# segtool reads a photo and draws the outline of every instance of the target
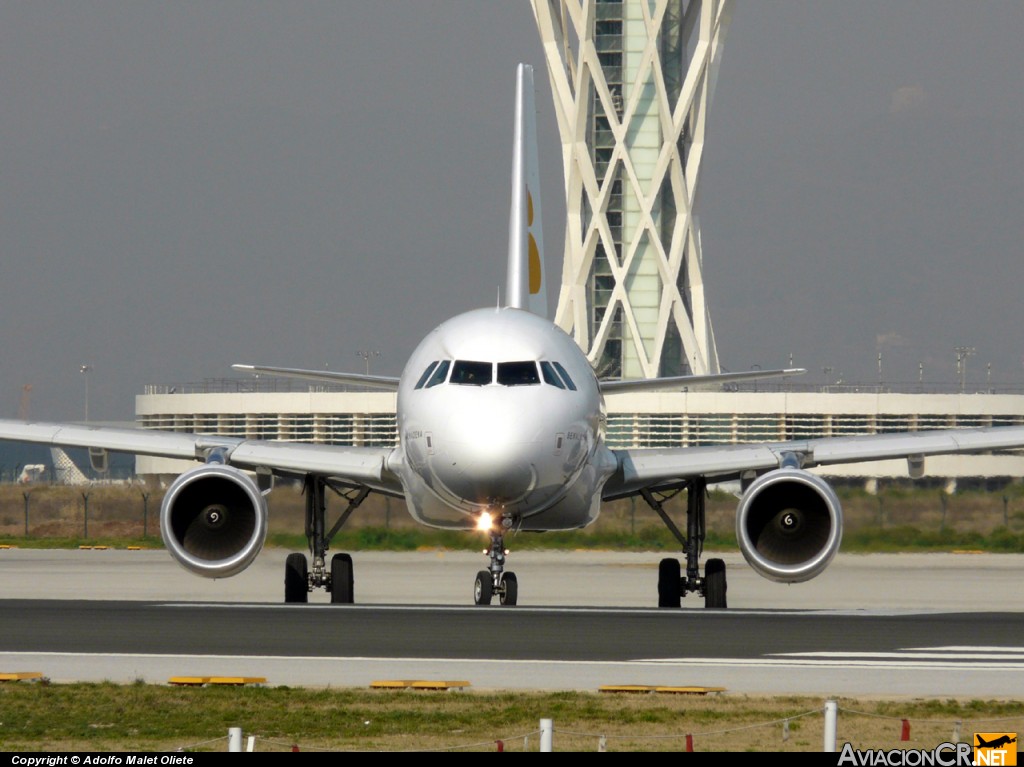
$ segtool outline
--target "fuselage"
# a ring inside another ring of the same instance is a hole
[[[440,325],[419,344],[402,374],[398,392],[397,413],[400,442],[392,467],[401,479],[411,515],[424,524],[440,527],[472,527],[482,512],[504,520],[506,528],[526,530],[574,529],[587,525],[598,515],[601,487],[616,465],[604,442],[604,404],[591,366],[573,339],[548,320],[520,309],[493,308],[470,311]]]

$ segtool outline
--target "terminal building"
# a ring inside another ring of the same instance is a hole
[[[567,216],[562,281],[554,320],[582,346],[601,378],[637,378],[719,372],[718,353],[704,295],[698,189],[708,113],[733,0],[652,0],[648,2],[602,2],[598,0],[531,0],[543,45],[562,145]],[[1024,424],[1024,395],[1010,393],[928,392],[913,386],[901,390],[884,384],[814,388],[794,383],[760,383],[727,390],[608,395],[607,441],[610,447],[667,447],[795,440],[913,430]],[[136,402],[137,421],[145,428],[201,432],[250,438],[377,446],[396,444],[395,395],[258,379],[247,379],[148,387]],[[1004,480],[1024,477],[1024,454],[932,456],[923,468],[924,475],[954,486],[958,480]],[[830,476],[868,482],[909,477],[907,461],[878,461],[815,470]],[[138,474],[170,474],[184,467],[178,462],[139,456]]]

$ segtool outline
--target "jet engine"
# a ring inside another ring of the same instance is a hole
[[[777,582],[793,583],[807,581],[823,572],[839,549],[842,533],[842,513],[840,503],[833,489],[821,478],[797,468],[780,468],[762,475],[753,481],[742,497],[737,510],[736,526],[738,543],[747,561],[759,575]]]
[[[251,478],[237,469],[221,464],[208,464],[183,473],[172,483],[162,502],[160,516],[161,535],[168,551],[181,565],[194,574],[212,578],[228,577],[237,574],[250,565],[263,547],[267,532],[268,509],[264,496]]]

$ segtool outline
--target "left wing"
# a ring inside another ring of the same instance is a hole
[[[1011,426],[976,429],[955,429],[816,439],[786,442],[697,447],[629,449],[613,450],[619,467],[606,484],[603,495],[605,499],[617,498],[700,476],[716,482],[734,479],[746,472],[759,472],[789,466],[800,468],[888,459],[906,458],[912,474],[919,470],[925,456],[1018,449],[1024,449],[1024,427]]]
[[[829,483],[804,469],[818,466],[897,458],[906,458],[910,477],[923,476],[925,456],[1024,448],[1024,426],[897,433],[773,443],[662,449],[630,449],[613,451],[618,468],[603,487],[604,500],[639,494],[663,519],[689,553],[694,542],[698,554],[704,538],[704,483],[742,478],[744,488],[736,512],[736,535],[741,553],[753,569],[767,579],[789,583],[803,582],[823,572],[840,548],[843,525],[841,503]],[[653,494],[669,493],[687,487],[687,534],[684,538],[668,517]],[[665,575],[666,604],[679,604],[674,584],[679,571],[676,563],[675,575]]]
[[[643,379],[613,380],[599,381],[599,387],[603,393],[666,391],[679,391],[687,388],[705,385],[712,385],[800,375],[806,373],[806,369],[800,368],[771,370],[758,370],[700,375],[691,375]]]
[[[242,469],[283,474],[316,474],[391,494],[401,494],[401,484],[386,465],[394,449],[264,441],[140,429],[123,429],[75,424],[35,423],[0,419],[0,440],[47,444],[54,446],[91,448],[144,455],[205,461],[216,451],[222,462]]]

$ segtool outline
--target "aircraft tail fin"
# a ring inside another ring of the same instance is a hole
[[[63,448],[54,446],[50,450],[57,481],[61,485],[82,485],[89,484],[89,479],[82,471]]]
[[[512,181],[512,197],[510,215],[506,294],[505,306],[523,309],[544,317],[549,317],[544,268],[536,121],[534,100],[533,66],[519,63],[517,71],[515,122]]]

